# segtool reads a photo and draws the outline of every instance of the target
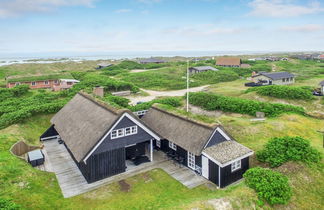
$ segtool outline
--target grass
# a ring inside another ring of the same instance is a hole
[[[1,189],[0,196],[13,198],[15,202],[28,209],[53,209],[60,208],[70,209],[87,208],[98,209],[184,209],[200,206],[208,207],[206,200],[218,198],[228,198],[234,209],[249,208],[255,204],[257,198],[253,191],[246,187],[243,183],[229,187],[224,190],[213,190],[203,186],[192,189],[188,189],[172,178],[162,170],[153,170],[148,173],[152,181],[146,183],[141,174],[125,180],[131,185],[131,192],[121,192],[117,183],[104,186],[96,190],[71,198],[63,199],[57,182],[53,174],[39,171],[31,167],[26,163],[11,155],[8,150],[18,140],[23,139],[32,144],[39,144],[38,139],[39,135],[50,125],[49,120],[52,115],[38,115],[19,124],[14,125],[0,131],[0,183]],[[251,122],[247,117],[234,117],[230,115],[224,115],[215,120],[220,121],[231,134],[240,142],[256,151],[262,148],[269,138],[276,136],[291,135],[299,135],[309,139],[314,147],[322,151],[321,135],[315,131],[324,127],[324,121],[297,115],[284,115],[278,118],[270,119],[262,123]],[[318,194],[324,189],[324,184],[321,178],[323,172],[317,167],[310,167],[301,165],[300,174],[307,178],[303,179],[295,174],[289,175],[293,186],[294,192],[293,201],[289,205],[297,208],[302,207],[312,207],[317,209],[323,205],[321,198]],[[304,187],[305,183],[316,184],[316,187]],[[276,206],[272,208],[285,208],[282,206]],[[252,166],[259,164],[253,161]],[[307,194],[308,199],[302,199]],[[20,187],[21,182],[24,186]]]

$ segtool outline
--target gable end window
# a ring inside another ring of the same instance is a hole
[[[231,165],[231,172],[233,172],[239,169],[241,169],[241,160],[240,160],[233,162]]]
[[[175,143],[174,145],[174,143],[169,141],[169,148],[174,149],[172,150],[177,150],[177,147]]]
[[[114,130],[111,132],[111,139],[114,139],[126,136],[137,134],[137,126],[130,126],[132,127],[128,127]]]
[[[130,127],[126,127],[125,130],[125,136],[136,134],[137,134],[137,126],[132,126]]]
[[[124,135],[124,129],[116,129],[118,130],[113,130],[111,133],[111,139],[120,138],[118,137],[123,137]]]

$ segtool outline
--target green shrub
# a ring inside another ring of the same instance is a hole
[[[191,78],[203,81],[207,84],[211,84],[215,83],[231,81],[238,79],[239,79],[239,75],[233,71],[205,71],[207,72],[197,73],[199,74],[194,74]]]
[[[245,92],[248,92],[255,91],[257,94],[265,96],[269,96],[279,98],[294,99],[298,99],[309,100],[313,99],[312,91],[312,87],[302,87],[286,86],[276,85],[272,85],[270,86],[265,86],[250,88]]]
[[[110,102],[108,103],[112,103],[112,105],[118,105],[116,106],[124,108],[128,107],[128,105],[130,101],[129,99],[123,97],[110,95],[108,97],[107,95],[104,99],[104,100]]]
[[[6,100],[7,98],[14,97],[18,97],[28,92],[29,88],[29,86],[27,85],[19,85],[12,88],[0,88],[0,102]]]
[[[135,105],[136,106],[131,106],[127,107],[132,111],[136,111],[147,110],[155,103],[158,103],[168,105],[173,107],[177,107],[181,106],[181,98],[173,97],[166,97],[168,98],[155,99],[149,102],[147,102]]]
[[[267,169],[258,167],[256,168],[252,168],[246,171],[243,176],[245,178],[245,182],[248,186],[256,191],[258,195],[259,199],[267,201],[270,205],[279,204],[287,204],[291,197],[292,193],[291,188],[288,182],[288,178],[282,174],[278,172],[272,171],[271,169]]]
[[[221,110],[227,112],[231,112],[252,115],[250,116],[255,116],[255,112],[264,112],[268,116],[277,116],[283,113],[291,112],[295,113],[304,114],[305,112],[303,108],[301,107],[290,105],[275,103],[260,102],[258,101],[238,98],[236,97],[223,96],[215,94],[203,92],[199,92],[195,93],[189,93],[189,102],[194,105],[199,106],[207,110]]]
[[[256,156],[259,161],[269,163],[271,167],[275,167],[279,166],[288,161],[301,161],[309,163],[310,162],[319,162],[321,158],[321,154],[315,149],[311,147],[309,141],[301,137],[284,137],[278,138],[278,137],[272,139],[266,144],[264,150],[258,151]]]
[[[21,206],[15,203],[10,199],[1,198],[0,196],[0,209],[3,210],[17,210],[22,209]]]

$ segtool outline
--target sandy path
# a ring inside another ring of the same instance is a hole
[[[127,96],[126,98],[130,99],[131,103],[131,104],[135,105],[138,102],[147,102],[152,100],[158,97],[169,96],[183,96],[185,95],[187,90],[186,89],[170,91],[155,91],[151,90],[141,89],[143,91],[149,94],[149,96]],[[198,92],[203,90],[207,88],[210,85],[206,85],[204,86],[189,88],[190,93],[191,92]]]

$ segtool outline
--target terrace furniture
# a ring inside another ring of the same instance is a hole
[[[133,159],[134,166],[135,165],[137,166],[143,163],[150,162],[149,158],[146,156],[137,156],[137,157]]]

